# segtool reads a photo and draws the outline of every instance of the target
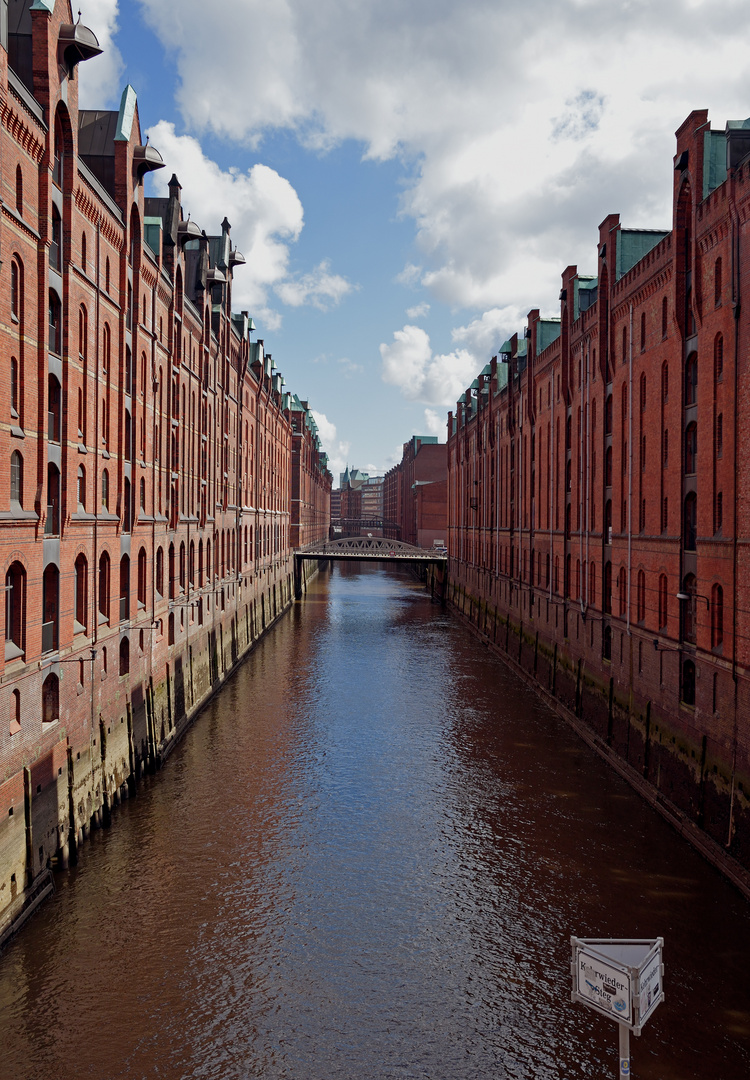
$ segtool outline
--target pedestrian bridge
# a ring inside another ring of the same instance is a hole
[[[447,553],[443,550],[420,548],[400,541],[379,537],[360,536],[326,540],[295,551],[295,595],[300,598],[302,590],[302,563],[307,560],[374,561],[384,563],[434,564],[445,570],[447,566]]]

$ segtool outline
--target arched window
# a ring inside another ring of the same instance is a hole
[[[204,554],[202,537],[199,541],[198,552],[198,587],[202,589],[204,582],[204,567],[203,562]]]
[[[78,511],[85,511],[86,505],[86,475],[84,465],[79,465],[77,476],[77,495]]]
[[[612,396],[610,393],[607,397],[605,405],[605,434],[612,434],[613,414],[613,401]]]
[[[140,509],[142,513],[145,513],[146,503],[146,485],[145,478],[141,477],[140,482]]]
[[[189,551],[188,579],[191,586],[193,586],[195,578],[195,545],[193,540],[191,539]]]
[[[692,551],[696,550],[697,536],[697,497],[695,492],[689,492],[685,499],[684,508],[683,542],[686,550]]]
[[[16,357],[11,357],[10,378],[11,376],[10,395],[10,413],[12,419],[20,420],[19,411],[19,364]]]
[[[173,645],[175,641],[175,619],[174,612],[170,612],[168,620],[168,644]]]
[[[110,291],[110,260],[107,256],[105,264],[105,290],[108,294]]]
[[[667,574],[661,574],[659,578],[659,601],[658,615],[659,621],[659,630],[666,629],[668,617],[668,592],[667,594],[668,583]]]
[[[85,631],[87,626],[87,562],[84,554],[79,554],[75,560],[74,595],[74,631],[79,632]]]
[[[15,450],[11,456],[10,471],[10,495],[12,508],[18,509],[22,508],[23,502],[23,458],[19,451]]]
[[[612,544],[612,499],[607,499],[605,506],[604,529],[604,540],[605,544]]]
[[[128,462],[131,461],[132,443],[132,423],[130,411],[126,409],[124,416],[124,460]]]
[[[712,649],[717,649],[723,644],[723,589],[721,585],[717,583],[712,586],[711,597],[711,645]]]
[[[55,290],[50,289],[49,294],[48,317],[48,347],[50,352],[59,355],[61,354],[61,333],[62,329],[61,308],[60,300]]]
[[[147,578],[147,557],[145,548],[141,547],[139,551],[138,560],[138,604],[139,608],[144,608],[146,604]]]
[[[5,657],[7,661],[23,654],[25,647],[26,604],[26,572],[24,566],[18,561],[14,561],[11,565],[5,576],[5,609],[6,621],[5,632],[6,648]]]
[[[16,169],[16,211],[23,217],[23,174],[19,163]]]
[[[42,637],[42,652],[46,653],[58,649],[59,599],[59,569],[54,565],[48,565],[44,572],[43,579],[43,593],[42,604],[43,614]]]
[[[175,553],[174,544],[170,543],[168,551],[169,596],[170,600],[175,598],[176,577],[175,558]]]
[[[637,621],[642,624],[645,621],[646,607],[646,594],[645,573],[642,569],[638,571],[637,582]]]
[[[98,604],[99,612],[101,617],[100,621],[105,621],[109,619],[110,607],[110,560],[107,552],[103,552],[99,561],[98,596]]]
[[[695,474],[697,470],[697,423],[691,422],[687,427],[685,431],[685,470],[686,474]]]
[[[162,547],[158,547],[156,554],[156,576],[155,587],[157,592],[160,596],[163,595],[164,558]]]
[[[104,469],[102,474],[101,487],[101,501],[103,510],[108,511],[109,507],[109,477],[108,470]]]
[[[621,567],[619,573],[618,582],[619,604],[619,612],[620,616],[625,616],[627,608],[627,576],[625,567]]]
[[[122,556],[120,564],[120,611],[119,616],[121,622],[129,620],[130,614],[130,557],[126,554]]]
[[[20,696],[20,692],[17,688],[12,691],[11,699],[9,733],[11,736],[21,730],[21,719]]]
[[[130,662],[129,639],[126,635],[120,640],[119,657],[119,672],[120,676],[128,674],[130,667],[129,660]]]
[[[11,264],[11,282],[10,297],[11,315],[12,321],[18,323],[22,322],[22,298],[23,292],[22,285],[23,281],[22,274],[22,265],[15,257]]]
[[[54,722],[59,719],[59,683],[58,676],[51,672],[46,678],[42,686],[42,722],[46,724]]]
[[[86,274],[87,270],[87,238],[84,231],[81,238],[81,268]]]
[[[718,334],[714,343],[714,365],[715,381],[720,383],[723,379],[723,338],[721,334]]]
[[[685,371],[685,405],[689,406],[697,403],[697,388],[698,362],[697,353],[691,353],[686,362]]]
[[[695,706],[695,662],[691,659],[687,659],[683,662],[682,669],[682,681],[681,694],[682,702],[686,705],[691,706]]]
[[[179,585],[181,593],[185,591],[186,579],[186,554],[184,541],[180,543],[179,556]]]

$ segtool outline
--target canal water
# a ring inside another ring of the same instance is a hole
[[[223,693],[204,711],[159,775],[142,783],[137,797],[116,810],[113,828],[93,835],[77,868],[57,877],[57,891],[0,956],[0,1076],[20,1080],[250,1078],[305,1080],[606,1078],[616,1076],[617,1025],[570,1002],[570,936],[665,937],[665,1000],[632,1046],[633,1077],[654,1080],[737,1080],[750,1076],[750,906],[451,616],[405,574],[348,568],[324,575],[253,653]]]

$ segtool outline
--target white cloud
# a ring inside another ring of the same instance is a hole
[[[338,438],[336,426],[328,419],[326,415],[313,409],[312,414],[317,425],[322,448],[328,454],[328,466],[334,478],[334,486],[338,486],[338,475],[345,470],[350,449],[350,443]]]
[[[465,346],[482,366],[487,363],[492,355],[496,354],[503,342],[525,322],[527,313],[516,306],[501,308],[493,308],[483,313],[481,317],[472,320],[468,325],[455,328],[451,331],[452,342]]]
[[[441,414],[430,408],[424,409],[425,425],[427,434],[436,435],[440,440],[445,442],[447,426],[447,416]]]
[[[406,309],[406,317],[413,320],[416,319],[421,319],[426,317],[430,310],[430,304],[426,302],[423,302],[415,306]]]
[[[284,303],[293,307],[297,307],[308,304],[326,312],[339,303],[341,299],[353,290],[353,286],[344,277],[330,272],[330,262],[324,259],[312,272],[293,277],[275,286],[275,292]]]
[[[460,4],[419,0],[361,0],[349,5],[333,0],[214,0],[209,20],[202,0],[181,0],[177,20],[173,0],[141,0],[146,16],[175,57],[181,81],[177,98],[189,127],[256,144],[273,127],[287,128],[309,147],[324,148],[349,137],[362,142],[366,156],[383,160],[400,155],[408,171],[401,209],[415,221],[418,255],[399,277],[403,284],[421,282],[444,303],[481,310],[507,304],[543,306],[558,294],[560,270],[572,262],[589,271],[595,260],[596,226],[610,210],[620,211],[626,224],[657,227],[670,222],[672,133],[692,108],[709,103],[717,122],[743,115],[749,82],[746,42],[750,28],[750,7],[732,0],[605,3],[553,0],[465,0]],[[227,72],[231,72],[232,92],[227,94]]]
[[[120,84],[124,67],[120,52],[112,42],[117,31],[118,0],[95,0],[82,8],[82,22],[93,31],[103,51],[101,55],[79,65],[79,103],[82,108],[104,108],[118,104],[122,88]]]
[[[257,164],[245,172],[236,169],[222,170],[217,163],[206,156],[196,138],[176,134],[174,124],[162,120],[148,130],[148,135],[168,166],[153,178],[154,192],[164,195],[169,177],[174,171],[184,185],[184,209],[209,235],[217,233],[225,214],[232,225],[232,240],[246,258],[246,264],[238,268],[233,279],[233,306],[237,309],[247,309],[265,330],[278,330],[282,317],[269,303],[269,289],[273,290],[283,303],[296,307],[306,303],[326,311],[353,290],[353,286],[342,277],[331,272],[329,262],[325,259],[309,273],[293,276],[288,271],[289,245],[298,239],[304,223],[303,209],[298,195],[288,180],[266,165]]]
[[[387,383],[397,386],[406,399],[437,405],[451,405],[475,376],[479,366],[474,356],[467,349],[459,349],[447,354],[433,354],[429,336],[422,328],[406,324],[401,330],[394,331],[392,344],[381,344],[382,378]]]

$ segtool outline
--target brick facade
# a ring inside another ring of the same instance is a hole
[[[0,552],[5,578],[5,645],[0,672],[0,937],[37,889],[51,862],[64,865],[92,826],[99,825],[144,769],[155,767],[188,721],[264,629],[292,599],[291,494],[300,470],[319,478],[312,501],[315,535],[328,532],[325,470],[304,455],[293,458],[293,402],[262,341],[252,342],[250,316],[231,312],[232,281],[245,260],[231,243],[229,222],[208,237],[183,211],[180,182],[173,176],[167,199],[144,198],[143,176],[163,164],[157,150],[142,143],[135,92],[127,86],[118,113],[78,110],[77,64],[99,51],[92,33],[76,23],[67,0],[9,1],[7,20],[0,18],[0,207],[3,288],[0,292],[0,454],[6,479],[0,486]]]
[[[749,280],[750,131],[729,123],[725,132],[710,131],[707,112],[693,112],[676,134],[673,224],[662,232],[625,229],[613,214],[599,226],[596,274],[583,276],[573,265],[562,272],[559,319],[542,319],[538,309],[530,311],[524,332],[509,339],[449,416],[449,549],[453,599],[503,645],[514,634],[517,650],[537,676],[556,683],[556,691],[679,808],[750,866],[750,564],[750,478],[743,447],[750,413],[750,311],[740,305],[743,284]]]

